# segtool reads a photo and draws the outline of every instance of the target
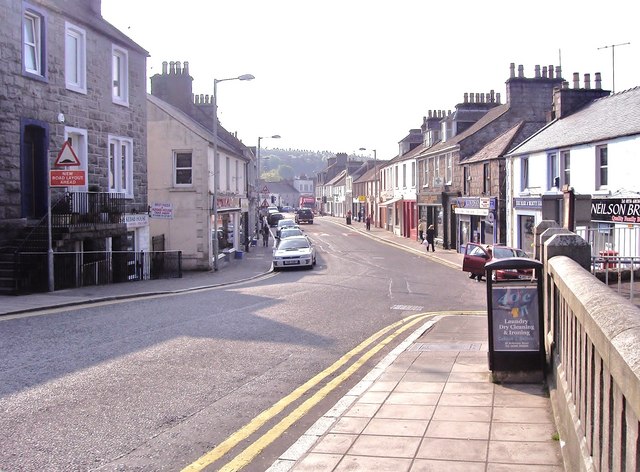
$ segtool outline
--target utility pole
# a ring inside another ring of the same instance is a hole
[[[632,44],[629,42],[625,42],[627,43],[622,43],[600,47],[599,46],[598,50],[609,48],[613,49],[612,50],[612,93],[615,93],[615,48],[619,46],[622,46]]]

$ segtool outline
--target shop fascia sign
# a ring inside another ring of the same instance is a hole
[[[595,221],[608,221],[622,223],[640,223],[640,198],[607,198],[605,199],[592,199],[591,204],[591,219]]]

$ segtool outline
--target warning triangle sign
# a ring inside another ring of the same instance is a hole
[[[81,164],[71,145],[69,141],[65,141],[54,163],[54,166],[80,166]]]
[[[269,193],[268,187],[265,185],[262,190],[262,193]]]
[[[261,205],[263,207],[268,207],[269,205],[268,201],[265,199],[264,199]]]

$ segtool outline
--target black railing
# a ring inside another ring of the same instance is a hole
[[[99,224],[118,224],[123,222],[123,216],[126,211],[126,201],[123,193],[96,192],[70,192],[65,194],[62,198],[52,205],[52,228],[68,227],[78,225]]]
[[[54,290],[95,285],[104,285],[114,283],[170,278],[182,278],[181,251],[153,251],[149,252],[117,251],[97,251],[93,252],[53,252],[54,270]],[[48,290],[48,264],[46,252],[19,252],[15,254],[18,280],[17,289],[19,293],[44,292]]]

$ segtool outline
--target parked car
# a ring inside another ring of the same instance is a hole
[[[295,218],[295,222],[299,224],[304,223],[314,224],[313,223],[314,215],[312,211],[310,209],[302,208],[296,212]]]
[[[281,241],[287,238],[297,236],[302,236],[306,237],[301,229],[297,225],[294,227],[285,227],[280,229],[279,236],[277,236],[277,245]]]
[[[467,243],[463,260],[462,270],[470,273],[470,278],[475,278],[479,282],[485,274],[485,264],[496,260],[514,257],[530,258],[522,249],[498,245],[488,245],[473,243]],[[507,269],[503,270],[497,270],[492,273],[495,280],[505,280],[530,279],[533,275],[533,269]]]
[[[283,218],[278,221],[276,225],[276,237],[279,237],[280,231],[283,228],[288,227],[292,227],[297,226],[296,222],[292,219],[288,218]]]
[[[312,268],[316,263],[316,253],[315,248],[310,240],[304,236],[293,236],[281,240],[280,244],[273,250],[273,266],[274,270],[279,270],[283,268],[298,267],[305,267]]]
[[[269,226],[273,227],[277,225],[278,221],[286,217],[281,213],[277,212],[273,212],[268,214],[267,218],[267,222]]]

